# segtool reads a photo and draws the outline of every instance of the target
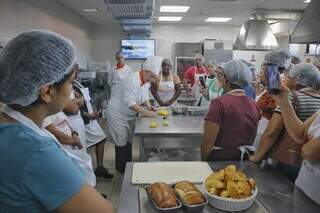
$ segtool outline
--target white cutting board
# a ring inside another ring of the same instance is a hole
[[[191,162],[148,162],[134,163],[133,166],[132,180],[132,184],[150,184],[156,182],[165,182],[169,184],[179,182],[177,181],[187,180],[194,183],[202,183],[208,175],[212,173],[212,170],[207,162],[189,161]]]

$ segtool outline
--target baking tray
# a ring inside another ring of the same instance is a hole
[[[148,187],[150,186],[146,186],[145,188],[145,192],[147,195],[148,199],[152,204],[153,207],[157,212],[162,213],[177,213],[177,212],[180,208],[181,210],[182,204],[179,199],[176,199],[178,204],[178,206],[177,207],[167,208],[161,208],[157,207],[157,206],[149,195],[148,191]]]
[[[182,207],[186,213],[195,213],[202,212],[204,208],[208,203],[208,201],[204,195],[199,189],[195,184],[195,186],[201,194],[202,196],[205,200],[205,202],[200,204],[193,205],[189,205],[183,202],[183,201],[180,197],[178,193],[174,190],[175,186],[175,184],[171,184],[171,186],[173,189],[177,197],[181,202],[182,203]]]

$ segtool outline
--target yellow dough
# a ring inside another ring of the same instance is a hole
[[[169,115],[168,111],[164,110],[159,110],[158,113],[159,116],[164,116],[164,117],[168,115]]]
[[[150,124],[150,128],[157,128],[158,124],[155,122],[151,122]]]
[[[163,121],[162,125],[163,123],[163,126],[168,126],[169,125],[168,121]]]

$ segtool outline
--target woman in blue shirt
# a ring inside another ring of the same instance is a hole
[[[94,189],[87,184],[79,162],[73,156],[69,156],[60,146],[56,139],[52,135],[41,128],[44,118],[62,110],[67,103],[72,86],[72,82],[74,77],[75,49],[70,41],[52,32],[41,30],[34,30],[22,33],[10,41],[0,53],[0,101],[6,104],[0,114],[0,212],[48,212],[52,211],[63,212],[112,212],[112,206]]]

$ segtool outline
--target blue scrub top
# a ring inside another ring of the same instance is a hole
[[[17,213],[22,212],[47,212],[55,210],[65,202],[74,196],[79,191],[85,182],[85,178],[82,172],[72,160],[55,142],[52,138],[40,136],[31,129],[19,123],[13,123],[11,124],[0,124],[0,213],[9,212],[13,212]]]

